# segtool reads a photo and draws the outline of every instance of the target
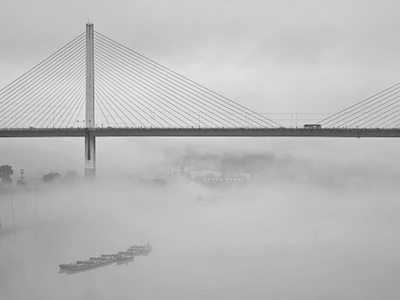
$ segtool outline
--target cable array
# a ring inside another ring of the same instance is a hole
[[[95,69],[95,113],[96,127],[175,128],[262,128],[281,127],[278,123],[235,102],[175,72],[95,31],[94,55]],[[0,128],[64,128],[85,126],[85,61],[86,48],[85,33],[83,33],[2,89],[0,89]],[[318,122],[325,128],[394,128],[400,126],[400,82],[345,109]],[[293,115],[290,120],[293,124]],[[295,115],[296,126],[298,121]]]
[[[269,127],[280,127],[279,124],[245,107],[210,90],[134,51],[95,31],[95,97],[98,110],[96,114],[96,123],[103,126],[118,127],[193,127],[218,128],[225,127],[229,128],[246,127],[252,128]]]
[[[210,90],[97,32],[94,45],[95,79],[95,127],[110,127],[187,128],[199,127],[204,128],[253,128],[280,127],[279,124],[221,95]],[[85,33],[83,33],[4,88],[0,90],[0,128],[64,128],[85,126],[85,60],[86,50]]]
[[[319,122],[323,127],[356,128],[394,128],[400,126],[400,83],[398,83],[378,93],[355,104],[337,113],[326,118]]]
[[[85,97],[85,34],[83,33],[64,46],[24,74],[0,90],[0,128],[26,128],[30,127],[37,128],[60,128],[75,127],[79,118],[82,118],[84,112],[82,109]]]

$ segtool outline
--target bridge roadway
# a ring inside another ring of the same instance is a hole
[[[83,137],[91,135],[97,137],[119,137],[125,136],[138,137],[170,137],[354,137],[358,138],[387,137],[400,137],[400,129],[395,128],[387,129],[383,129],[333,128],[310,129],[298,128],[94,128],[90,129],[86,128],[31,128],[27,129],[0,129],[0,137],[18,138],[21,137]]]

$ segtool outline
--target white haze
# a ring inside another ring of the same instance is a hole
[[[243,139],[244,144],[220,139],[185,142],[155,139],[136,141],[126,140],[117,155],[111,155],[113,147],[110,143],[99,152],[100,178],[95,184],[53,185],[36,191],[12,195],[0,194],[0,219],[2,226],[0,237],[0,299],[269,299],[397,299],[400,292],[399,228],[400,224],[398,194],[398,162],[392,159],[390,147],[397,145],[395,141],[350,140],[318,143],[314,140],[281,140],[277,142]],[[195,161],[209,167],[241,169],[254,168],[254,181],[244,188],[224,189],[210,189],[184,179],[173,180],[165,187],[132,184],[128,179],[111,180],[106,171],[125,157],[132,173],[147,163]],[[154,246],[148,257],[138,257],[127,266],[112,265],[72,275],[58,274],[60,264],[124,250],[133,244],[144,244],[149,242]],[[103,161],[108,150],[108,164]],[[207,201],[195,200],[199,195]],[[132,158],[128,160],[126,155],[130,151]],[[132,163],[133,157],[142,158]]]

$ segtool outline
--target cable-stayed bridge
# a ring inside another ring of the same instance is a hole
[[[400,137],[400,103],[400,83],[306,127],[286,127],[267,117],[212,91],[95,31],[93,24],[86,24],[86,31],[5,87],[0,90],[0,137],[85,137],[85,173],[89,176],[95,172],[95,138],[103,136],[314,136],[337,137]]]

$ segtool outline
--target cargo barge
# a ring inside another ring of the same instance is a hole
[[[74,263],[64,264],[59,265],[60,269],[60,273],[70,273],[86,271],[116,263],[117,264],[126,264],[133,261],[135,256],[143,255],[146,256],[152,251],[152,247],[149,243],[145,245],[136,245],[129,247],[126,251],[120,252],[116,254],[104,254],[99,257],[92,257],[87,260],[78,261]]]

